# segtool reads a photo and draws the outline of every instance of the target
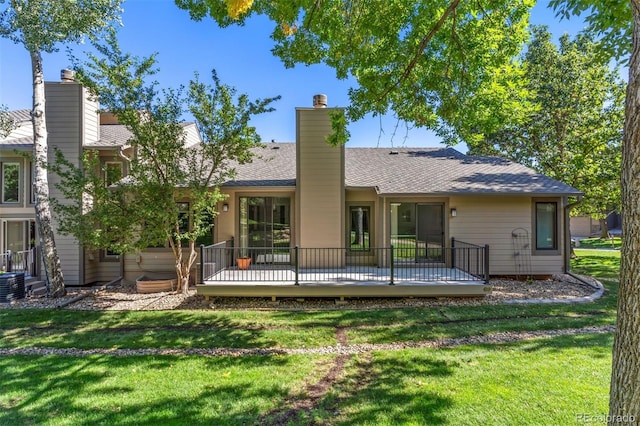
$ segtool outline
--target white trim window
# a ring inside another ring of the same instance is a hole
[[[2,203],[13,204],[18,204],[20,201],[20,176],[21,170],[20,163],[16,162],[4,162],[2,165],[2,191],[1,197]]]

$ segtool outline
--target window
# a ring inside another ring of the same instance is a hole
[[[107,249],[105,249],[101,251],[100,256],[100,261],[103,262],[117,262],[120,260],[120,256],[117,252]]]
[[[7,162],[2,164],[2,203],[19,203],[20,172],[20,164],[16,162],[12,163]]]
[[[349,249],[352,251],[370,251],[370,208],[367,206],[351,206],[349,209]]]
[[[557,203],[555,202],[535,202],[535,238],[536,236],[535,246],[536,250],[546,251],[553,250],[558,250]]]
[[[123,177],[123,164],[120,162],[116,162],[108,161],[105,162],[104,173],[105,186],[109,186],[120,181]]]

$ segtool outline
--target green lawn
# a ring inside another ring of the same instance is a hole
[[[584,239],[580,240],[580,248],[605,249],[621,249],[622,239],[619,237],[615,237],[613,238],[592,238]]]
[[[597,416],[607,413],[612,333],[534,339],[502,344],[463,345],[439,349],[372,350],[352,355],[314,354],[209,357],[192,355],[113,356],[108,354],[79,357],[60,355],[0,356],[0,425],[185,424],[384,424],[520,424],[575,424],[578,414]],[[336,345],[341,334],[348,344],[414,343],[432,340],[540,330],[557,330],[612,325],[615,321],[619,251],[576,250],[573,271],[599,277],[608,289],[604,297],[595,303],[574,305],[514,305],[392,309],[372,311],[346,310],[303,312],[277,311],[239,311],[95,312],[56,310],[0,310],[0,348],[48,347],[61,349],[214,348],[317,348]],[[320,395],[314,385],[327,385]]]

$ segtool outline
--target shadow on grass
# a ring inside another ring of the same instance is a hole
[[[87,316],[82,318],[75,313],[71,314],[64,311],[43,311],[7,310],[0,312],[0,331],[3,337],[2,347],[31,346],[70,347],[83,349],[98,348],[183,348],[196,347],[200,348],[221,347],[237,348],[268,347],[276,346],[276,340],[268,335],[268,331],[257,327],[247,327],[246,323],[240,323],[230,318],[207,316],[206,319],[173,313],[163,316],[156,313],[155,318],[127,319],[130,314],[126,312],[108,313],[101,311],[81,312]],[[47,315],[46,319],[38,319],[43,313]],[[34,315],[29,319],[29,312]]]
[[[295,368],[294,361],[285,357],[202,358],[158,357],[134,357],[118,358],[105,356],[84,358],[43,356],[39,357],[1,357],[3,396],[0,395],[0,424],[24,425],[29,424],[65,424],[82,425],[105,424],[252,424],[263,411],[273,407],[274,402],[286,398],[290,392],[288,386],[280,385],[278,380],[254,380],[267,375],[275,368],[283,382],[287,368]],[[244,380],[240,373],[232,373],[241,378],[229,379],[224,376],[230,368],[235,372],[246,372],[248,377]]]
[[[452,375],[456,365],[431,357],[425,356],[415,357],[402,352],[390,354],[377,353],[366,359],[361,358],[337,391],[321,404],[329,414],[337,408],[341,414],[338,424],[423,424],[436,425],[446,423],[446,411],[451,408],[453,403],[452,399],[427,390],[424,383],[435,378]]]

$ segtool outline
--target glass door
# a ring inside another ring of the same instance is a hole
[[[256,263],[289,263],[289,253],[291,241],[290,199],[275,197],[240,197],[240,248],[246,250]]]
[[[394,247],[394,261],[399,262],[442,262],[444,258],[444,205],[440,203],[427,204],[409,203],[391,203],[391,243]]]
[[[416,260],[420,261],[433,262],[442,262],[444,258],[443,256],[444,244],[444,206],[441,204],[418,204],[417,209]]]

